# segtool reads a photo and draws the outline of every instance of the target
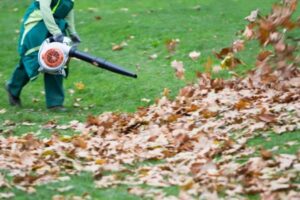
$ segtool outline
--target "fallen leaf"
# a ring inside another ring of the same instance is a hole
[[[184,79],[185,70],[184,67],[183,63],[184,62],[175,60],[171,62],[171,66],[175,69],[177,78],[182,79]]]
[[[258,9],[251,11],[250,15],[244,18],[250,22],[255,22],[259,15],[259,9]]]
[[[271,114],[260,114],[256,116],[258,117],[257,118],[260,120],[264,122],[271,123],[276,123],[277,121],[277,117],[275,115]]]
[[[123,46],[119,44],[115,45],[112,47],[113,52],[114,51],[119,51],[123,49]]]
[[[69,191],[74,189],[74,186],[68,185],[70,186],[61,187],[57,189],[57,191],[62,193],[65,192],[69,192]]]
[[[262,158],[266,160],[271,159],[273,157],[273,153],[270,151],[263,149],[261,149],[260,152]]]
[[[95,16],[95,20],[99,20],[98,21],[102,19],[102,17],[98,15],[99,16]]]
[[[281,179],[271,181],[270,186],[270,190],[272,191],[285,190],[290,188],[291,186],[290,182],[289,184],[289,179],[279,178]]]
[[[107,163],[107,160],[103,159],[98,159],[94,162],[98,165],[102,165]]]
[[[3,193],[2,191],[0,194],[0,199],[11,199],[15,197],[15,194],[11,192]]]
[[[151,101],[151,100],[146,98],[142,98],[141,101],[146,103],[150,103]]]
[[[254,25],[248,25],[247,27],[246,25],[245,31],[244,29],[243,35],[245,38],[249,40],[254,38],[256,35],[256,34],[253,28]]]
[[[245,108],[250,108],[251,104],[251,102],[249,100],[245,99],[241,99],[234,105],[235,109],[240,110],[247,109]]]
[[[157,59],[158,55],[157,54],[153,54],[149,56],[149,59],[153,60]]]
[[[116,44],[112,46],[112,50],[114,51],[118,51],[123,50],[125,46],[128,46],[127,42],[124,41],[119,44]]]
[[[75,88],[78,90],[84,90],[85,88],[85,84],[84,83],[80,81],[81,82],[76,82],[75,84]]]
[[[3,108],[4,109],[0,109],[0,114],[4,114],[8,111],[7,110]]]
[[[174,53],[176,50],[176,48],[180,41],[179,39],[170,39],[166,41],[165,44],[167,49],[169,53]]]
[[[194,52],[190,52],[189,55],[190,58],[195,61],[200,57],[201,53],[196,51],[192,51]]]
[[[233,46],[232,44],[232,48],[235,53],[241,51],[245,49],[245,44],[244,40],[239,40],[241,39],[234,41]]]

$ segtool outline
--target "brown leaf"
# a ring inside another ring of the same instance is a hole
[[[112,50],[115,51],[119,51],[124,49],[124,47],[128,45],[127,42],[124,41],[119,44],[116,44],[112,46]]]
[[[243,36],[247,39],[249,40],[254,38],[256,36],[255,29],[254,31],[255,24],[253,23],[251,24],[250,24],[247,26],[246,27],[243,33]]]
[[[176,50],[176,48],[180,41],[179,39],[170,39],[166,41],[165,44],[167,49],[169,53],[174,53]]]
[[[169,117],[168,115],[167,122],[171,123],[176,121],[176,120],[182,116],[175,114],[171,114]]]
[[[201,166],[204,164],[202,163],[193,163],[191,166],[191,167],[190,171],[191,169],[191,173],[193,173],[195,175],[199,173],[201,169]]]
[[[186,108],[186,111],[189,112],[194,112],[198,110],[199,110],[199,106],[198,106],[194,104],[193,103],[190,107]]]
[[[235,109],[240,110],[242,110],[250,107],[251,106],[251,102],[249,100],[245,99],[242,99],[234,105]]]
[[[270,22],[262,21],[260,26],[258,30],[259,32],[258,38],[259,40],[261,45],[265,46],[269,43],[270,39],[271,31],[273,28],[271,23]]]
[[[219,114],[217,112],[213,112],[208,110],[209,109],[203,109],[205,110],[201,111],[201,114],[203,117],[208,119],[209,118],[215,117]]]
[[[75,147],[80,147],[78,148],[86,149],[87,147],[87,143],[83,137],[76,137],[72,139],[72,142]]]
[[[176,77],[180,79],[184,79],[185,71],[184,66],[182,61],[180,61],[174,60],[173,62],[172,60],[171,66],[175,69],[176,73]]]
[[[119,44],[115,45],[112,47],[113,52],[114,51],[119,51],[123,49],[123,46]]]
[[[98,21],[102,19],[102,17],[98,15],[99,16],[95,16],[95,20],[99,20]]]
[[[102,165],[107,163],[107,160],[105,159],[98,159],[94,162],[98,165]]]
[[[241,39],[234,41],[233,45],[232,46],[233,52],[237,52],[241,51],[245,49],[245,44],[244,40],[239,40]]]
[[[78,90],[84,90],[85,88],[85,84],[84,83],[80,81],[81,82],[76,82],[75,84],[75,88]]]
[[[233,48],[231,47],[226,47],[228,48],[223,48],[219,53],[215,52],[213,52],[215,56],[219,59],[225,59],[223,58],[229,54],[229,53],[233,53]]]
[[[90,115],[89,117],[88,115],[87,122],[88,127],[89,126],[96,125],[100,125],[99,119],[97,117]]]
[[[180,189],[184,191],[187,191],[192,189],[196,183],[195,183],[193,179],[189,178],[191,179],[186,180],[184,184],[180,186]]]
[[[273,156],[272,152],[265,149],[261,149],[260,151],[261,157],[265,160],[271,159]]]
[[[272,52],[267,50],[265,51],[260,52],[258,56],[257,57],[258,62],[259,61],[263,61],[271,55],[272,55]]]
[[[275,115],[271,114],[259,114],[258,116],[257,114],[257,119],[258,119],[264,122],[271,123],[276,123],[277,121],[277,117]]]

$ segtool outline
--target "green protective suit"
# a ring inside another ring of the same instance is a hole
[[[20,61],[13,73],[12,76],[7,85],[9,90],[13,96],[18,97],[21,95],[22,88],[31,80],[35,80],[37,78],[39,66],[38,59],[38,51],[40,46],[45,39],[53,35],[64,34],[76,34],[74,23],[74,17],[73,10],[74,0],[35,0],[28,8],[24,16],[20,31],[18,50],[20,57]],[[63,75],[55,75],[44,73],[44,82],[47,107],[62,106],[64,101],[63,79]]]

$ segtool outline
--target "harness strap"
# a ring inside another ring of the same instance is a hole
[[[58,0],[57,4],[56,4],[52,10],[53,15],[56,11],[61,1],[62,0]]]

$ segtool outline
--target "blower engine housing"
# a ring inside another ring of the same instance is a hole
[[[70,43],[71,45],[71,41],[68,37],[64,37],[64,39],[63,43],[55,42],[51,42],[49,38],[44,41],[41,46],[38,55],[38,59],[40,66],[39,71],[42,72],[53,74],[60,74],[65,75],[64,69],[66,64],[69,59],[69,53],[71,48]]]

